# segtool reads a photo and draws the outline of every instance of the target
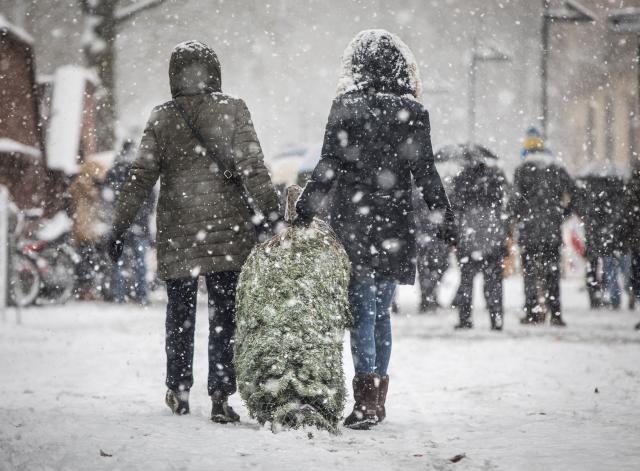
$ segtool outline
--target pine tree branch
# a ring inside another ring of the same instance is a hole
[[[124,7],[117,9],[114,15],[114,19],[116,24],[121,23],[134,17],[141,12],[155,7],[160,5],[167,0],[140,0],[140,1]]]

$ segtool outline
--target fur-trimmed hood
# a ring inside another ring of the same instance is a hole
[[[397,36],[383,29],[371,29],[359,32],[344,51],[342,61],[342,72],[338,83],[337,92],[338,97],[349,92],[359,90],[374,93],[388,93],[403,96],[410,96],[418,101],[422,97],[422,88],[418,65],[413,54],[407,45]]]

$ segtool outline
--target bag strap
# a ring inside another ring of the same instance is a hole
[[[176,100],[171,100],[174,107],[180,114],[195,138],[196,138],[204,149],[209,158],[217,164],[223,175],[228,181],[236,185],[240,192],[240,196],[244,204],[254,216],[261,217],[248,196],[248,192],[240,176],[227,166],[225,161],[218,157],[216,153],[211,151],[202,135],[195,126],[186,112],[177,102]]]
[[[239,180],[236,174],[230,169],[225,165],[227,164],[217,157],[216,153],[212,152],[207,145],[205,140],[201,134],[195,126],[186,112],[178,103],[176,100],[172,100],[173,106],[180,114],[195,138],[196,138],[205,150],[205,152],[218,166],[224,176],[228,180]]]

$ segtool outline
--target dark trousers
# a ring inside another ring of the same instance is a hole
[[[525,297],[525,309],[527,317],[534,318],[542,314],[542,308],[539,304],[539,294],[542,294],[547,311],[554,316],[561,317],[560,290],[560,246],[549,246],[543,245],[535,247],[523,247],[521,252]]]
[[[490,315],[492,325],[501,327],[503,316],[502,262],[501,257],[491,257],[480,260],[474,260],[468,257],[462,257],[460,265],[461,275],[461,279],[457,297],[458,297],[457,304],[460,320],[460,324],[470,326],[472,323],[471,318],[473,294],[473,281],[476,274],[482,273],[484,278],[484,295]]]
[[[599,308],[602,302],[602,290],[600,281],[598,278],[598,262],[599,258],[596,256],[587,256],[586,275],[586,282],[591,308]]]
[[[425,309],[431,307],[437,306],[436,289],[448,267],[448,251],[447,246],[443,251],[440,247],[418,246],[417,266],[421,296],[421,309]],[[428,242],[433,245],[440,244],[439,241],[432,240]]]
[[[636,298],[640,299],[640,250],[631,252],[631,259],[630,280],[631,288]]]
[[[236,381],[233,363],[233,338],[235,327],[235,296],[238,274],[234,272],[215,272],[205,276],[208,294],[209,332],[208,356],[209,362],[208,391],[211,396],[216,390],[231,396],[236,390]],[[188,390],[193,386],[193,369],[194,339],[198,285],[198,278],[188,278],[167,280],[168,303],[166,321],[167,387],[175,391]]]

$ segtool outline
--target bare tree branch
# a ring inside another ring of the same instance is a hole
[[[115,23],[120,23],[132,18],[141,12],[158,6],[167,0],[140,0],[140,1],[124,7],[117,9],[114,16]]]

